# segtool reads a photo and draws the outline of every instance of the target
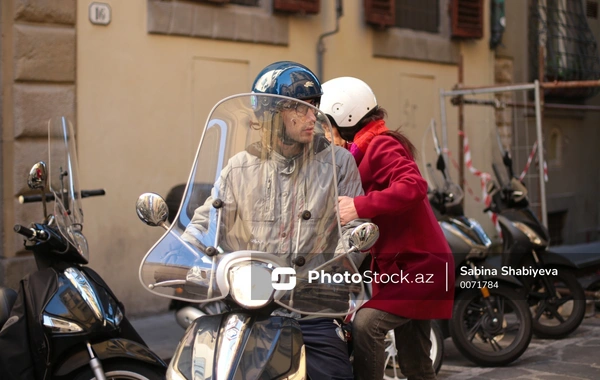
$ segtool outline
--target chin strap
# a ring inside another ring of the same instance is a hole
[[[342,138],[343,139],[348,142],[353,142],[356,134],[360,131],[361,127],[362,126],[356,125],[353,127],[337,127],[339,133]]]

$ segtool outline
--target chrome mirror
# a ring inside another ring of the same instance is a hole
[[[46,197],[46,190],[48,182],[47,175],[47,168],[45,162],[40,161],[35,164],[31,167],[28,177],[28,187],[33,190],[41,190],[41,196],[43,211],[44,218],[47,218],[48,214],[47,212]]]
[[[375,244],[379,237],[379,230],[377,226],[373,223],[364,223],[356,227],[351,233],[349,241],[350,245],[352,249],[360,251],[364,251],[369,249]]]
[[[160,195],[153,193],[143,193],[138,199],[136,203],[136,212],[139,218],[145,223],[150,226],[160,226],[166,229],[169,229],[168,217],[169,211],[165,200]]]
[[[45,191],[47,184],[47,170],[46,165],[42,160],[33,165],[29,173],[28,180],[28,185],[30,189],[35,190],[40,190]]]

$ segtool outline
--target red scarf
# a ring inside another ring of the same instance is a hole
[[[350,147],[350,151],[354,157],[358,166],[360,163],[369,145],[373,138],[386,132],[389,130],[385,124],[385,121],[382,119],[375,121],[371,122],[361,129],[355,136],[354,141]]]

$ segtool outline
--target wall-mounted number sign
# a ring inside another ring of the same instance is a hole
[[[111,9],[109,5],[105,3],[92,2],[89,7],[89,19],[92,24],[101,25],[108,25],[111,20]]]

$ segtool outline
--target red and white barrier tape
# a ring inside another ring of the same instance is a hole
[[[465,190],[474,198],[476,202],[483,203],[482,198],[478,197],[465,179],[461,185],[463,188]],[[459,171],[460,166],[459,164],[448,149],[443,149],[446,154],[457,171]]]
[[[480,178],[480,180],[482,195],[486,208],[490,206],[491,202],[491,196],[486,190],[486,185],[488,181],[492,179],[491,175],[489,173],[483,172],[477,169],[473,166],[472,161],[469,143],[466,135],[463,131],[459,131],[459,135],[463,135],[464,157],[466,166],[472,174]],[[500,224],[499,226],[497,214],[490,211],[486,213],[491,219],[496,229],[499,234],[501,233]]]
[[[492,179],[491,175],[488,173],[480,171],[473,166],[468,138],[464,132],[459,131],[459,135],[463,136],[464,155],[465,165],[472,174],[480,178],[481,189],[482,193],[482,198],[478,197],[465,179],[462,185],[469,194],[474,198],[476,202],[482,203],[487,207],[489,207],[491,203],[491,197],[486,190],[486,185],[488,181]],[[523,180],[528,171],[534,156],[537,149],[537,141],[536,141],[529,156],[525,167],[518,180]],[[490,217],[498,233],[501,233],[497,215],[491,211],[487,213]],[[444,151],[450,159],[454,167],[459,171],[459,165],[448,149],[444,149]],[[546,162],[545,160],[543,164],[544,174],[544,181],[548,182],[548,172]]]
[[[536,141],[533,146],[530,154],[528,158],[524,169],[520,175],[518,180],[523,180],[529,169],[531,162],[532,162],[537,149],[537,141]],[[543,167],[544,177],[544,181],[548,183],[548,172],[546,162],[544,159]]]

